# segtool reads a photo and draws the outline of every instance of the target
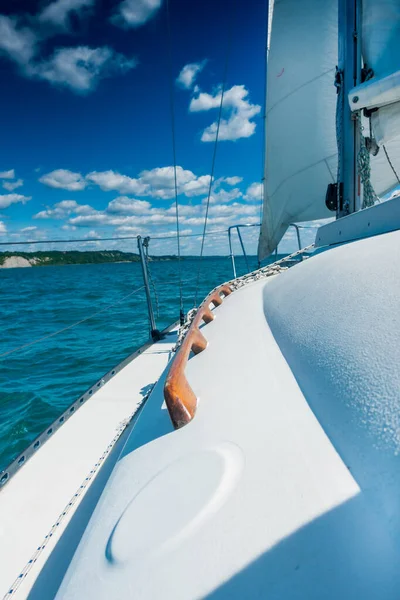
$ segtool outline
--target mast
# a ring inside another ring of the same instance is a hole
[[[348,92],[361,82],[361,0],[339,0],[338,72],[337,76],[338,92],[339,96],[337,108],[339,112],[337,116],[338,158],[338,184],[339,188],[337,208],[337,219],[361,209],[361,187],[357,169],[357,158],[360,146],[360,132],[359,121],[352,112],[348,100]]]

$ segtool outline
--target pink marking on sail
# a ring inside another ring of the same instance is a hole
[[[282,76],[284,72],[284,68],[283,67],[281,71],[277,76],[278,78]]]

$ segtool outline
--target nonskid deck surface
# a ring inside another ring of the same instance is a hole
[[[279,277],[290,277],[290,271],[269,280],[254,283],[230,295],[215,312],[215,320],[201,329],[209,343],[206,350],[189,361],[186,371],[189,383],[201,401],[193,422],[171,434],[160,388],[149,399],[125,446],[57,594],[57,600],[117,598],[188,600],[202,598],[221,600],[249,598],[289,599],[332,598],[397,598],[400,585],[399,554],[390,536],[388,524],[373,507],[310,409],[269,327],[263,310],[263,296]]]
[[[112,444],[126,421],[130,418],[167,365],[171,350],[176,340],[176,330],[173,330],[166,338],[145,348],[120,370],[85,402],[69,420],[65,422],[13,477],[0,493],[0,597],[9,592],[18,576],[28,566],[29,572],[15,591],[6,597],[26,598],[44,564],[50,564],[53,572],[63,572],[83,531],[92,510],[129,432],[129,426],[111,449]],[[65,562],[58,560],[51,562],[54,547],[62,545]],[[44,541],[45,547],[32,567],[29,561]],[[48,598],[55,596],[49,581],[44,587]],[[108,453],[103,461],[98,461],[104,453]],[[59,520],[60,524],[56,529],[51,529]],[[45,537],[51,532],[51,539]],[[39,593],[38,598],[44,597]]]

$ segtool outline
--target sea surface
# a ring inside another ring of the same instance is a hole
[[[48,335],[107,307],[111,306],[96,316],[64,332],[0,358],[0,471],[92,384],[149,338],[149,328],[144,289],[121,301],[122,298],[143,285],[141,263],[120,263],[7,269],[0,269],[0,329],[0,355]],[[150,268],[158,299],[157,328],[162,329],[179,319],[179,291],[178,262],[174,260],[150,262]],[[204,258],[202,263],[198,297],[199,303],[211,289],[233,277],[230,258]],[[185,311],[193,307],[199,261],[194,259],[184,259],[181,263]],[[247,271],[242,257],[237,259],[238,275]],[[249,257],[251,270],[257,267],[255,257]]]

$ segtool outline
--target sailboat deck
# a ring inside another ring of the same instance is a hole
[[[173,346],[176,341],[176,330],[174,330],[158,343],[146,345],[142,352],[135,354],[114,376],[97,390],[48,440],[12,478],[0,493],[0,565],[1,597],[13,588],[12,583],[27,568],[31,569],[20,587],[8,597],[26,597],[40,570],[65,530],[69,529],[66,558],[80,538],[90,513],[98,498],[129,432],[129,427],[118,437],[127,421],[137,409],[166,366]],[[79,518],[72,528],[67,527],[79,508]],[[33,556],[37,559],[32,567],[29,563]],[[48,597],[52,597],[50,588],[46,585]],[[37,552],[44,543],[46,548]]]
[[[176,600],[204,598],[222,599],[257,598],[395,598],[399,587],[398,554],[385,523],[381,523],[378,516],[311,410],[273,336],[264,314],[263,297],[274,278],[249,285],[229,296],[215,312],[216,319],[201,329],[209,344],[205,351],[189,360],[186,375],[199,400],[196,416],[190,424],[170,434],[160,386],[152,394],[130,436],[95,511],[57,595],[57,599],[134,597],[140,599],[170,598]]]

